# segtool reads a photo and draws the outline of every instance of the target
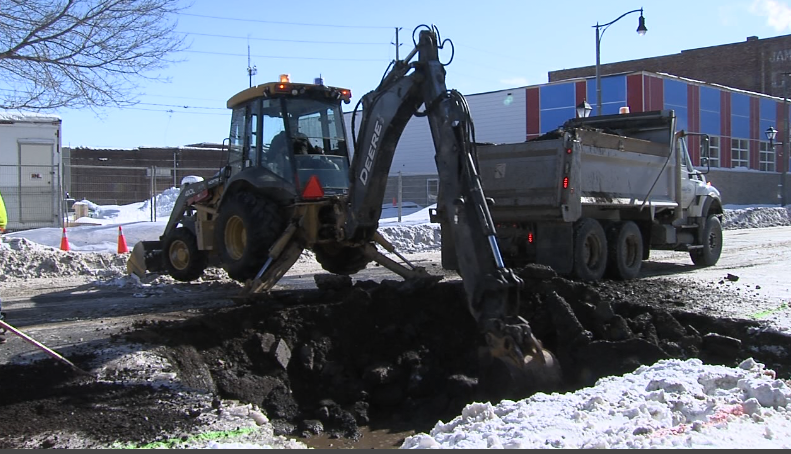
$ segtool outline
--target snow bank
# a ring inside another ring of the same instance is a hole
[[[548,395],[540,393],[518,402],[504,400],[496,406],[489,403],[474,403],[467,406],[460,415],[448,423],[438,422],[429,434],[420,434],[406,438],[402,448],[478,449],[581,448],[607,449],[612,448],[762,448],[791,449],[791,389],[784,381],[775,379],[773,371],[764,370],[764,365],[748,358],[737,368],[703,364],[698,358],[688,360],[662,360],[651,366],[641,366],[631,374],[601,378],[594,387],[582,389],[573,393]]]
[[[723,216],[723,229],[734,229],[757,228],[780,226],[787,226],[791,225],[791,205],[784,207],[750,207],[741,209],[725,210]]]

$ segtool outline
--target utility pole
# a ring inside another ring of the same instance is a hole
[[[780,201],[780,206],[783,207],[786,205],[785,189],[785,182],[786,164],[788,160],[789,152],[791,152],[791,131],[789,131],[791,123],[789,120],[789,102],[787,88],[787,78],[791,73],[787,72],[782,74],[784,106],[785,128],[784,135],[784,142],[781,148],[781,155],[779,161],[780,183],[779,181]]]
[[[255,65],[251,66],[250,48],[249,41],[248,43],[248,65],[247,70],[249,78],[249,87],[252,87],[252,77],[253,75],[257,74],[257,69]]]
[[[399,48],[401,44],[399,42],[399,31],[402,30],[402,27],[395,27],[395,43],[390,42],[395,45],[395,58],[397,62],[399,59]]]

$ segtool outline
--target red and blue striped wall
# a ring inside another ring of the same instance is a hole
[[[671,109],[675,111],[677,118],[677,129],[704,133],[714,136],[720,136],[720,167],[731,168],[731,138],[749,139],[750,160],[749,165],[751,169],[759,169],[759,142],[766,142],[764,131],[771,126],[778,130],[778,143],[785,137],[785,111],[783,100],[746,92],[692,83],[681,79],[643,72],[602,77],[602,115],[617,114],[621,107],[628,106],[631,112]],[[532,139],[554,129],[576,115],[576,106],[585,100],[594,108],[592,115],[596,115],[596,101],[595,78],[579,80],[526,87],[526,139]],[[691,158],[695,164],[699,163],[700,149],[698,140],[689,140]]]

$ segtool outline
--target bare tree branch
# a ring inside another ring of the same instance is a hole
[[[186,48],[184,37],[176,33],[176,13],[188,7],[174,0],[0,0],[0,108],[45,110],[61,108],[118,106],[132,104],[142,80],[163,80],[156,72],[172,64],[170,56]]]

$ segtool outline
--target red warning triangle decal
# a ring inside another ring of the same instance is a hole
[[[324,192],[318,179],[316,175],[312,175],[308,181],[302,195],[303,198],[320,198],[324,196]]]

